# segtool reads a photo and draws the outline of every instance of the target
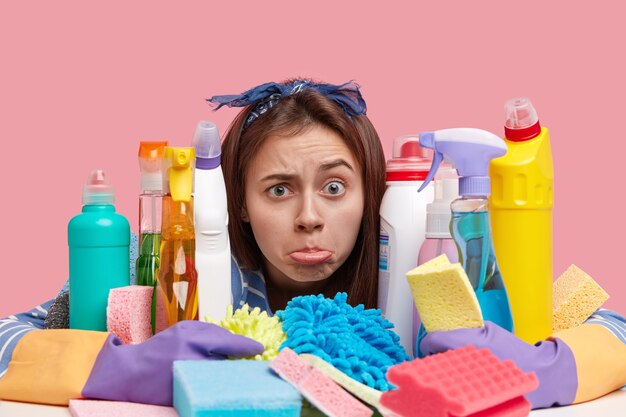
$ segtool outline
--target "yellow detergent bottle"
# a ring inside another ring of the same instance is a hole
[[[552,331],[552,221],[553,195],[553,165],[548,129],[540,126],[537,114],[531,102],[526,98],[515,98],[506,102],[505,140],[508,148],[506,156],[491,160],[490,171],[492,188],[491,199],[491,220],[495,253],[507,290],[512,310],[515,334],[531,344],[548,337]]]

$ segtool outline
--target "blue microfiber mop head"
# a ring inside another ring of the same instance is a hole
[[[283,328],[288,338],[280,348],[289,347],[297,353],[309,353],[320,357],[356,380],[378,390],[385,391],[391,388],[385,377],[388,367],[410,359],[399,343],[399,336],[392,331],[393,324],[382,317],[380,309],[365,309],[361,303],[354,308],[347,303],[347,294],[340,292],[332,300],[321,295],[313,295],[296,297],[289,302],[285,310],[276,311],[276,315],[281,319]]]

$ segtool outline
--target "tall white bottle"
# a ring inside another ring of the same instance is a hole
[[[420,147],[418,136],[404,136],[394,139],[392,158],[387,161],[387,188],[382,200],[380,212],[381,221],[379,247],[379,279],[378,306],[386,319],[394,323],[394,330],[400,337],[400,342],[409,356],[413,351],[413,299],[405,273],[417,266],[417,254],[425,238],[426,216],[426,206],[433,201],[434,195],[433,185],[428,185],[422,193],[417,192],[427,175],[432,161],[432,152]]]
[[[196,163],[194,177],[194,190],[195,208],[194,213],[196,257],[196,267],[198,275],[198,296],[199,318],[202,322],[208,317],[214,320],[220,320],[225,317],[227,306],[232,303],[231,280],[231,255],[228,231],[228,215],[225,183],[220,163],[221,149],[221,142],[217,127],[214,123],[207,121],[200,121],[197,126],[193,140],[196,157]]]

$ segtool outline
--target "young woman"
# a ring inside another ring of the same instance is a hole
[[[248,91],[240,96],[216,96],[209,101],[218,105],[246,106],[230,126],[223,143],[222,162],[228,197],[229,230],[233,255],[242,271],[241,287],[235,279],[233,293],[236,306],[246,303],[268,310],[282,309],[290,299],[297,295],[317,293],[333,296],[339,291],[347,291],[351,305],[362,304],[371,309],[377,304],[379,209],[385,186],[385,159],[378,135],[365,114],[366,108],[357,86],[351,83],[335,86],[296,80],[284,84],[268,83]]]

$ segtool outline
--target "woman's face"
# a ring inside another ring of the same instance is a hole
[[[273,284],[286,290],[302,291],[314,286],[331,275],[346,261],[354,246],[361,224],[364,207],[364,199],[361,167],[341,137],[332,130],[318,125],[294,137],[272,136],[266,139],[250,164],[246,175],[244,220],[249,221],[257,243],[264,256],[266,271]]]

